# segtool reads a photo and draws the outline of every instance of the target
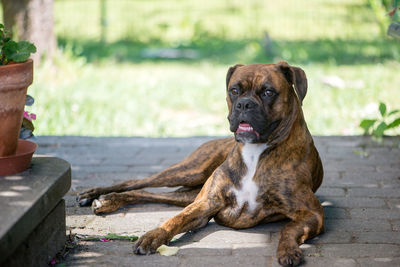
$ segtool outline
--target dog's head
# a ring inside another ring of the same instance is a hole
[[[293,67],[282,61],[276,64],[235,65],[228,70],[226,81],[227,87],[227,96],[226,98],[229,110],[228,118],[230,125],[230,129],[235,135],[236,140],[241,142],[258,143],[263,143],[267,142],[269,137],[277,128],[286,123],[294,113],[301,109],[301,104],[307,92],[307,81],[306,76],[303,70],[297,67]]]

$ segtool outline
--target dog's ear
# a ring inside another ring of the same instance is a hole
[[[241,64],[237,64],[234,66],[230,67],[227,73],[226,80],[226,86],[227,88],[231,77],[236,69],[241,66],[244,66]]]
[[[307,92],[307,86],[308,86],[305,72],[300,68],[291,66],[286,62],[285,61],[281,61],[277,63],[277,65],[280,69],[290,84],[295,86],[296,93],[299,98],[301,104]]]

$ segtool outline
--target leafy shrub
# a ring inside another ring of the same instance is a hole
[[[360,126],[364,131],[365,136],[369,134],[378,139],[381,139],[385,132],[386,131],[400,126],[400,116],[394,116],[400,112],[399,108],[388,112],[386,104],[381,102],[379,106],[379,111],[380,115],[379,118],[373,119],[365,119],[361,121]]]

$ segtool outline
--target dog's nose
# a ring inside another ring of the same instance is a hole
[[[236,109],[242,111],[246,111],[254,109],[255,105],[256,106],[255,102],[250,99],[250,98],[245,97],[240,99],[239,99],[236,105]]]

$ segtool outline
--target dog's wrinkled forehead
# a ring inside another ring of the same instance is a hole
[[[242,88],[248,90],[253,90],[258,91],[266,84],[276,87],[277,90],[279,90],[282,84],[287,82],[281,72],[276,68],[275,64],[253,64],[255,65],[238,66],[232,74],[228,82],[228,88],[233,85],[238,85]]]
[[[263,64],[241,65],[239,64],[229,68],[226,79],[227,90],[236,85],[247,91],[249,90],[257,92],[257,89],[261,87],[272,87],[277,93],[286,92],[290,94],[292,87],[301,104],[307,92],[308,83],[307,82],[307,78],[305,73],[300,67],[290,66],[286,61],[281,61],[276,64]]]

